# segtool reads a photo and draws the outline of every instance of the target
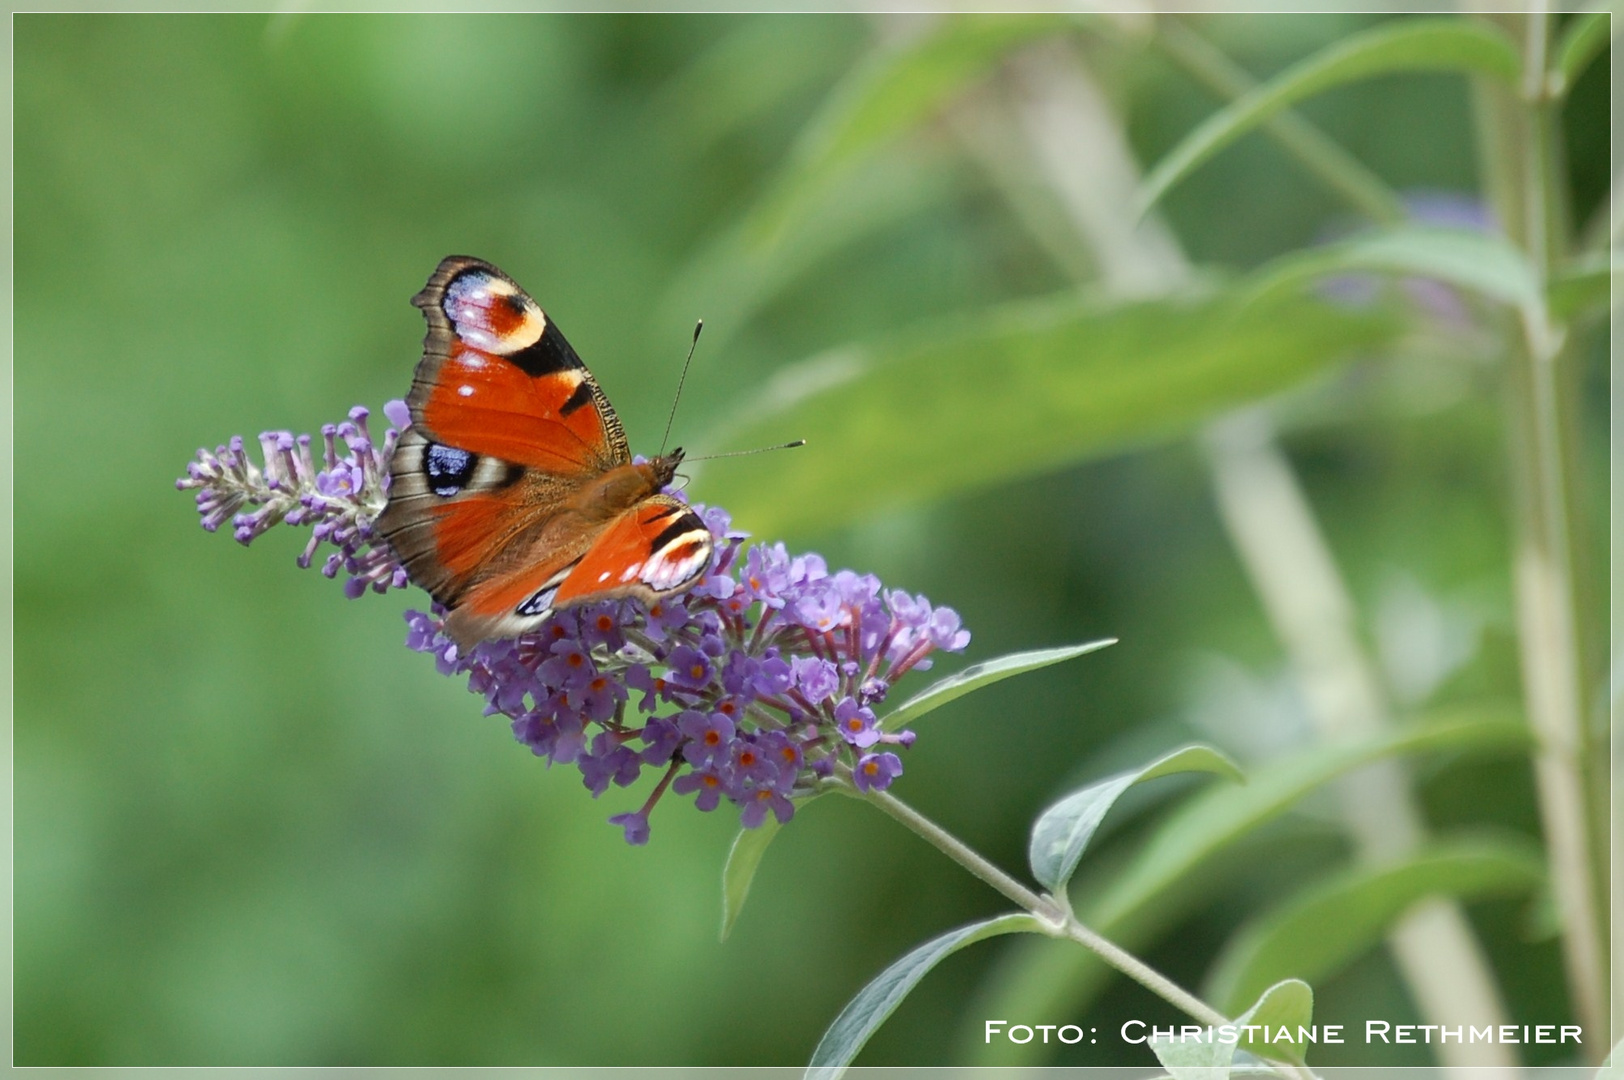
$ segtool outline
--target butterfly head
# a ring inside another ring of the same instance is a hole
[[[679,446],[668,453],[651,458],[647,463],[656,487],[663,488],[671,483],[685,457],[685,450]]]

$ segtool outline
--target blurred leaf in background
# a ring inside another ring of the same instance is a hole
[[[251,555],[202,531],[172,481],[198,446],[270,428],[307,429],[406,393],[423,328],[408,299],[444,254],[478,254],[514,274],[564,328],[622,414],[635,451],[656,447],[693,318],[708,320],[673,437],[693,453],[807,436],[807,449],[708,465],[690,491],[732,509],[739,526],[955,606],[976,636],[967,660],[1106,636],[1122,644],[943,707],[909,753],[899,793],[1009,868],[1023,865],[1027,824],[1060,794],[1185,742],[1222,712],[1261,724],[1249,687],[1280,675],[1279,650],[1219,525],[1202,460],[1182,436],[1221,408],[1264,397],[1284,402],[1285,444],[1357,597],[1370,610],[1396,576],[1473,614],[1474,637],[1414,705],[1516,701],[1503,436],[1483,306],[1452,294],[1430,315],[1399,285],[1362,304],[1313,290],[1241,307],[1252,269],[1347,229],[1350,213],[1270,139],[1239,139],[1165,196],[1166,220],[1199,270],[1176,296],[1125,301],[1076,276],[1088,260],[1042,224],[1061,213],[1030,159],[976,151],[976,112],[1019,92],[1025,59],[1040,49],[1090,65],[1140,162],[1156,161],[1221,103],[1128,20],[967,21],[932,51],[905,21],[832,16],[18,16],[14,22],[15,510],[15,1063],[26,1065],[803,1064],[840,1007],[886,964],[933,935],[999,910],[991,892],[860,805],[821,799],[773,841],[726,943],[715,940],[731,817],[662,809],[648,848],[627,848],[604,818],[640,804],[641,790],[590,798],[572,772],[543,770],[480,703],[402,647],[404,596],[345,601],[335,583],[295,570],[296,538],[266,539]],[[1348,846],[1310,798],[1173,908],[1147,959],[1194,987],[1238,927],[1258,939],[1305,883],[1334,879]],[[1395,189],[1477,197],[1464,81],[1428,74],[1369,81],[1306,103],[1303,113]],[[948,1064],[990,969],[1016,951],[1003,939],[951,960],[922,983],[865,1050],[864,1064]],[[1417,776],[1429,820],[1537,839],[1540,827],[1526,758],[1438,753]],[[1473,892],[1468,909],[1517,1020],[1543,1023],[1564,989],[1556,944],[1526,935],[1521,862]],[[1326,14],[1193,18],[1187,26],[1261,78],[1380,20]],[[1567,123],[1575,216],[1587,218],[1607,191],[1605,63],[1576,73]],[[1316,1023],[1412,1015],[1395,966],[1375,950],[1313,985]],[[1101,891],[1158,813],[1125,797],[1079,887]],[[1580,449],[1593,477],[1605,476],[1604,334],[1585,355]],[[1087,1008],[1099,1028],[1174,1015],[1134,986],[1114,984]],[[1058,1064],[1148,1064],[1144,1048],[1101,1043],[1064,1049]],[[1215,656],[1244,676],[1221,693],[1199,674]],[[862,88],[896,87],[892,111],[853,109]],[[1321,1064],[1425,1064],[1424,1048],[1381,1060],[1315,1056]],[[855,142],[829,141],[838,116],[868,117]],[[1606,504],[1599,481],[1581,493],[1598,523]]]

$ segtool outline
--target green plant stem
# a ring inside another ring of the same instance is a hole
[[[1516,548],[1514,578],[1522,672],[1528,715],[1539,741],[1534,770],[1551,878],[1561,916],[1564,958],[1573,1008],[1586,1031],[1608,1031],[1606,954],[1599,912],[1605,908],[1605,853],[1595,842],[1606,830],[1595,814],[1605,802],[1604,756],[1587,736],[1585,678],[1588,645],[1578,599],[1583,593],[1576,580],[1576,519],[1572,496],[1578,485],[1571,430],[1572,410],[1564,407],[1564,388],[1574,362],[1566,327],[1552,319],[1544,304],[1530,304],[1518,311],[1522,341],[1510,350],[1508,373],[1510,449],[1515,479]],[[1557,174],[1555,102],[1550,98],[1547,71],[1549,13],[1539,9],[1521,18],[1525,71],[1521,95],[1479,88],[1478,111],[1484,134],[1484,164],[1498,212],[1542,282],[1546,281],[1562,255],[1566,237],[1565,190]]]
[[[1066,898],[1031,890],[955,836],[887,791],[858,791],[845,774],[839,778],[836,790],[874,805],[958,863],[975,876],[1035,917],[1051,936],[1066,938],[1090,949],[1112,967],[1202,1023],[1218,1028],[1233,1022],[1210,1005],[1076,919]],[[1268,1064],[1280,1075],[1296,1078],[1313,1077],[1311,1071],[1287,1062],[1272,1061]]]
[[[1029,889],[946,830],[886,791],[859,792],[853,787],[848,792],[882,810],[1042,922],[1053,936],[1068,938],[1092,950],[1113,967],[1193,1017],[1213,1026],[1230,1023],[1221,1013],[1141,961],[1079,922],[1061,899]]]

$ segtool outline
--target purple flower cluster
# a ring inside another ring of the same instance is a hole
[[[322,427],[323,455],[319,469],[313,457],[311,435],[279,431],[263,432],[259,437],[264,467],[254,464],[240,435],[212,452],[203,448],[175,485],[182,490],[197,489],[195,500],[203,528],[212,533],[229,520],[236,540],[246,546],[278,523],[312,526],[312,537],[296,562],[308,569],[323,543],[337,548],[323,562],[322,573],[332,579],[343,568],[349,575],[345,592],[353,598],[362,595],[369,587],[378,592],[407,586],[406,574],[385,545],[374,540],[371,524],[387,502],[388,465],[399,432],[387,428],[382,446],[375,444],[368,429],[368,410],[357,405],[344,423]],[[404,402],[392,401],[385,406],[386,416],[401,429],[410,422]],[[337,442],[342,438],[346,452],[340,456]]]
[[[725,511],[698,507],[717,542],[713,567],[695,588],[647,606],[636,600],[608,601],[561,610],[518,639],[482,642],[463,652],[442,633],[442,612],[407,612],[407,647],[433,656],[442,675],[466,675],[470,690],[486,698],[486,713],[508,716],[515,736],[541,758],[576,766],[593,795],[635,783],[646,766],[664,773],[641,809],[611,817],[631,844],[647,843],[650,811],[668,790],[707,812],[728,801],[748,828],[791,819],[795,801],[827,782],[849,784],[864,792],[884,790],[903,770],[896,750],[912,745],[913,732],[886,730],[874,711],[896,680],[911,670],[928,668],[935,650],[961,651],[970,641],[955,612],[848,570],[831,573],[818,554],[791,556],[782,543],[746,545]],[[322,542],[338,547],[323,567],[328,576],[347,568],[349,595],[405,585],[405,573],[370,528],[387,501],[387,464],[398,435],[392,427],[379,448],[366,433],[367,410],[356,408],[349,423],[325,428],[324,469],[314,467],[310,438],[277,431],[262,436],[266,467],[255,468],[238,437],[213,453],[202,451],[177,486],[195,490],[204,527],[212,532],[228,519],[245,545],[278,522],[313,526],[314,536],[299,561],[307,567]],[[384,410],[401,428],[408,421],[397,401]],[[348,453],[340,458],[334,438],[344,439]]]
[[[790,556],[782,544],[744,546],[725,511],[699,508],[717,541],[717,564],[694,590],[646,606],[634,600],[602,602],[559,611],[536,630],[516,640],[482,642],[464,655],[440,630],[439,617],[409,611],[408,647],[434,655],[442,673],[467,673],[470,689],[487,698],[487,712],[509,716],[516,737],[551,762],[576,765],[592,795],[636,782],[645,766],[665,773],[642,809],[612,818],[633,845],[647,842],[649,812],[668,789],[710,812],[725,800],[739,808],[742,825],[757,828],[770,814],[782,824],[794,814],[794,801],[835,775],[864,791],[884,790],[903,769],[895,749],[912,744],[913,732],[883,730],[874,710],[894,682],[909,670],[929,668],[934,650],[961,651],[970,640],[956,613],[900,591],[885,591],[876,577],[845,570],[832,573],[817,554]]]

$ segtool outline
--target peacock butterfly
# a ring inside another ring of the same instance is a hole
[[[549,317],[506,273],[479,259],[453,255],[444,259],[412,302],[424,312],[429,329],[407,401],[413,423],[400,437],[391,462],[389,498],[376,526],[414,581],[450,612],[443,629],[463,649],[483,640],[515,637],[537,626],[556,609],[611,598],[634,597],[646,602],[690,588],[708,569],[715,544],[706,524],[683,502],[662,492],[685,456],[680,449],[634,464],[621,423],[599,385]]]

